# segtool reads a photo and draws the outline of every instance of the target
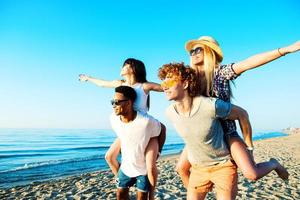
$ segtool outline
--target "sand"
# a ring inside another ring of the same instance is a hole
[[[280,179],[274,171],[257,181],[252,181],[245,179],[239,172],[238,194],[237,199],[300,199],[300,134],[292,134],[286,137],[275,138],[264,140],[254,142],[255,148],[254,155],[256,162],[260,162],[268,160],[273,157],[278,159],[288,170],[290,174],[288,184]],[[0,199],[89,199],[116,199],[115,192],[116,188],[114,182],[112,173],[109,171],[99,171],[90,173],[37,183],[33,183],[25,186],[19,186],[7,189],[0,189]],[[161,157],[158,162],[158,166],[160,173],[155,198],[158,199],[186,199],[186,191],[183,186],[180,179],[174,170],[178,155]],[[208,194],[206,199],[215,199],[215,194],[212,192]],[[135,199],[135,190],[133,187],[131,190],[132,199]]]

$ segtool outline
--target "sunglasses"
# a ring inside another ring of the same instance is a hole
[[[189,54],[191,55],[189,56],[193,56],[199,54],[202,50],[202,48],[201,47],[197,47],[197,48],[190,50]]]
[[[177,79],[168,79],[170,80],[166,80],[161,83],[161,87],[164,89],[165,88],[170,88],[174,86],[181,81]]]
[[[122,100],[111,100],[111,105],[113,105],[114,107],[114,105],[118,106],[119,105],[123,102],[125,102],[129,100],[130,99],[126,99]]]

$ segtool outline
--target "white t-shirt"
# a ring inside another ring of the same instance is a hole
[[[122,161],[120,169],[122,170],[124,174],[130,177],[135,177],[141,175],[146,175],[147,173],[145,157],[145,150],[149,142],[151,137],[157,137],[161,131],[161,127],[160,122],[155,119],[149,115],[141,112],[137,112],[136,118],[132,121],[128,123],[125,123],[120,120],[120,116],[116,116],[113,112],[110,118],[112,128],[117,135],[121,142]]]

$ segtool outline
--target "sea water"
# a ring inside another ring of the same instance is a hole
[[[36,181],[40,181],[89,172],[108,169],[108,166],[105,161],[104,156],[109,147],[116,137],[112,130],[90,129],[0,129],[0,188],[4,188],[26,184]],[[168,130],[166,141],[162,154],[167,155],[181,152],[184,145],[182,140],[175,131]],[[264,132],[253,135],[254,140],[287,135],[280,132]]]

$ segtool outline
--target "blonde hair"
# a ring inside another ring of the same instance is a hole
[[[214,80],[215,70],[219,68],[220,64],[221,60],[222,61],[213,49],[206,45],[202,45],[199,47],[202,47],[203,51],[203,69],[205,76],[205,82],[203,81],[201,81],[201,85],[205,83],[206,85],[204,92],[206,96],[212,96],[212,93],[214,84]],[[201,39],[214,43],[219,46],[218,42],[211,37],[207,36],[202,36]],[[197,66],[193,65],[192,61],[190,64],[190,65],[196,72],[198,76],[198,80],[199,79],[201,79],[200,74],[200,72]],[[200,87],[203,88],[203,85]],[[199,81],[200,84],[200,80]]]

